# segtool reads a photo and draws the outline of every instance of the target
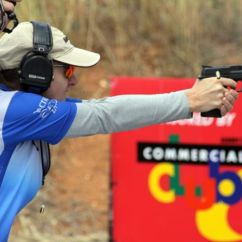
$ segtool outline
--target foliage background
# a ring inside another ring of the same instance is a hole
[[[242,2],[238,0],[168,0],[60,0],[56,1],[42,0],[23,0],[17,7],[17,15],[21,21],[38,20],[46,21],[64,31],[76,46],[101,53],[102,61],[96,67],[85,69],[78,69],[77,74],[80,80],[79,85],[70,93],[76,97],[89,98],[98,98],[109,94],[109,81],[113,75],[138,76],[159,76],[194,77],[198,76],[202,65],[240,64],[242,60],[241,56],[242,32]],[[33,242],[54,241],[63,242],[108,241],[109,221],[109,201],[110,191],[109,186],[110,178],[109,136],[97,135],[99,136],[65,140],[59,145],[53,148],[53,164],[45,186],[36,199],[17,218],[12,232],[10,242]],[[46,205],[46,212],[41,216],[38,211],[42,203]]]

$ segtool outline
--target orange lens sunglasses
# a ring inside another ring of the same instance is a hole
[[[65,76],[68,80],[69,79],[74,75],[75,66],[68,64],[62,63],[58,64],[60,63],[56,64],[53,64],[54,67],[64,67],[65,69]]]
[[[72,65],[67,65],[67,67],[65,71],[65,74],[66,78],[70,79],[72,76],[73,76],[75,67]]]

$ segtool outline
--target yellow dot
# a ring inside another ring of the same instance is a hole
[[[221,195],[226,196],[227,196],[227,197],[232,195],[234,193],[235,189],[234,183],[231,180],[227,179],[223,179],[225,180],[221,181],[218,187],[218,189]]]

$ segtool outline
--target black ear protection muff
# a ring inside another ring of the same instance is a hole
[[[48,89],[53,78],[53,68],[52,61],[48,57],[48,55],[51,50],[53,45],[52,34],[51,29],[49,25],[44,23],[35,21],[30,21],[33,25],[33,49],[24,56],[21,62],[19,72],[20,84],[23,90],[28,92],[37,93],[42,93]]]

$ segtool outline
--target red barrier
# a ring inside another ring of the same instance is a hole
[[[241,200],[242,194],[242,147],[242,98],[241,96],[231,113],[222,118],[201,118],[199,114],[194,114],[193,119],[179,121],[160,125],[156,125],[128,132],[123,132],[112,135],[112,174],[113,242],[160,242],[223,241],[227,242],[236,241],[242,241],[242,231],[241,214],[242,204]],[[112,79],[112,95],[129,94],[151,94],[167,92],[188,88],[194,83],[194,79],[164,78],[160,79],[152,78],[140,78],[118,77]]]

